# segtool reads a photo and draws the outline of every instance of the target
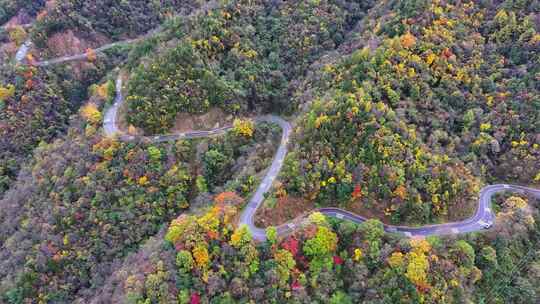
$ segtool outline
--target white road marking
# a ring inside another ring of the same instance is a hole
[[[485,212],[486,212],[490,213],[491,211],[491,209],[487,207],[485,208]]]
[[[451,231],[453,234],[458,234],[459,233],[459,229],[457,228],[452,228]]]
[[[287,226],[292,229],[296,226],[292,223],[288,223]]]
[[[412,238],[412,233],[408,232],[404,232],[404,234],[405,236],[410,238],[411,236]]]
[[[509,189],[510,187],[511,186],[504,184],[506,185],[503,185],[504,190],[505,189]]]
[[[336,218],[341,219],[345,218],[344,217],[344,215],[340,213],[337,213],[336,216]]]

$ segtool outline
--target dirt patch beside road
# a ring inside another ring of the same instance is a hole
[[[276,226],[285,223],[309,212],[314,209],[313,203],[302,198],[298,198],[287,196],[284,197],[277,198],[274,206],[272,206],[267,202],[273,198],[268,198],[262,206],[256,212],[254,220],[257,227],[261,227]]]
[[[171,131],[173,133],[181,132],[185,132],[193,130],[205,130],[214,129],[228,125],[232,125],[234,117],[225,113],[222,109],[215,107],[217,108],[211,108],[207,113],[201,114],[179,113],[176,118],[174,126]]]

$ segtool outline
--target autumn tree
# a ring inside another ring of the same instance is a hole
[[[94,49],[90,48],[89,47],[86,51],[86,56],[88,61],[93,62],[97,59],[97,55]]]
[[[361,198],[362,196],[362,190],[360,185],[358,184],[356,184],[353,191],[351,195],[351,199],[353,200],[357,200]]]
[[[227,192],[222,192],[215,196],[213,201],[217,204],[227,204],[235,206],[241,206],[241,205],[244,201],[245,200],[236,193],[237,192],[225,191]]]
[[[235,119],[233,123],[233,131],[237,136],[241,136],[245,137],[250,138],[253,136],[254,128],[254,124],[252,120],[246,119]]]
[[[90,102],[88,103],[82,107],[80,112],[82,117],[89,123],[96,125],[100,123],[102,118],[102,115],[97,106],[95,103]]]
[[[280,286],[285,286],[289,283],[290,275],[291,271],[295,268],[296,262],[293,256],[290,251],[283,249],[278,249],[274,255],[274,258],[277,263],[277,270],[279,277]]]
[[[252,239],[251,234],[248,229],[247,225],[241,225],[238,229],[237,228],[231,236],[230,244],[234,247],[239,248],[241,248],[250,243]]]
[[[10,84],[8,84],[8,85],[4,87],[0,86],[0,101],[7,101],[7,100],[15,95],[15,86]]]
[[[198,268],[202,270],[206,270],[209,266],[210,262],[210,258],[208,250],[206,246],[206,244],[200,243],[195,246],[192,251],[195,264]]]
[[[23,43],[27,36],[27,33],[22,26],[16,26],[9,29],[9,39],[14,42],[17,46],[19,46]]]
[[[415,45],[416,43],[416,37],[409,32],[408,32],[400,38],[401,45],[405,48],[408,49]]]
[[[412,239],[411,244],[412,250],[407,254],[408,262],[405,274],[416,286],[422,287],[426,287],[428,284],[427,280],[427,276],[429,268],[429,262],[426,254],[430,251],[431,247],[427,241],[423,240],[418,240]]]

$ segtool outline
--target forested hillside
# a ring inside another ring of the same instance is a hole
[[[156,145],[141,142],[123,143],[102,136],[97,130],[102,118],[95,100],[84,106],[80,112],[81,123],[73,121],[66,137],[39,147],[35,153],[35,163],[24,172],[13,189],[5,194],[0,213],[0,225],[2,246],[0,268],[3,275],[0,287],[10,301],[39,298],[54,302],[72,300],[75,295],[86,296],[92,289],[100,287],[116,261],[135,249],[142,241],[158,232],[161,224],[177,216],[193,204],[203,207],[211,191],[225,188],[243,195],[250,192],[256,180],[254,174],[265,168],[264,157],[272,157],[272,129],[264,126],[257,127],[249,138],[232,133],[224,137],[199,142],[187,141]]]
[[[66,100],[61,96],[57,95],[60,90],[50,78],[48,80],[49,75],[35,75],[36,71],[30,68],[22,68],[18,71],[4,69],[2,78],[5,82],[0,87],[0,115],[2,123],[0,127],[1,137],[0,141],[1,148],[0,179],[0,194],[5,192],[17,174],[21,165],[40,140],[49,140],[55,135],[57,126],[62,125],[67,120],[66,110],[68,106]],[[54,125],[49,122],[56,122]]]
[[[6,191],[16,177],[22,164],[28,162],[33,150],[41,143],[49,142],[56,136],[65,131],[70,115],[77,112],[82,103],[87,97],[88,88],[106,74],[113,66],[115,60],[105,60],[97,62],[84,62],[72,67],[39,68],[31,66],[19,65],[8,62],[0,67],[0,161],[0,193]]]
[[[283,189],[277,189],[281,196],[301,197],[320,206],[342,206],[353,209],[377,209],[380,215],[395,223],[426,223],[464,216],[472,210],[478,182],[504,181],[534,183],[540,180],[538,123],[539,107],[540,44],[537,19],[538,2],[529,5],[524,2],[507,1],[502,4],[417,1],[406,5],[407,1],[386,8],[379,20],[366,20],[375,30],[363,34],[369,42],[334,64],[325,65],[322,72],[320,95],[302,118],[297,134],[298,149],[289,155],[283,175]],[[278,197],[285,202],[288,197]]]
[[[540,299],[540,216],[538,205],[540,186],[540,0],[292,0],[34,1],[0,0],[0,73],[0,303],[538,303]],[[323,207],[337,207],[340,211],[325,217]]]
[[[167,17],[177,14],[184,14],[207,1],[200,1],[192,0],[188,1],[170,0],[156,2],[140,0],[120,1],[101,0],[95,1],[67,0],[69,1],[59,1],[41,13],[33,30],[33,40],[40,47],[45,46],[47,39],[58,33],[66,31],[73,31],[82,38],[92,39],[97,35],[116,40],[126,36],[137,36],[155,28]]]
[[[24,15],[30,17],[34,16],[45,6],[46,0],[35,0],[31,1],[23,0],[0,0],[0,24],[3,24],[7,22],[12,18],[18,14],[22,16]]]
[[[182,216],[172,221],[163,240],[153,239],[136,255],[129,258],[120,271],[116,272],[108,287],[97,296],[95,302],[145,303],[246,303],[250,300],[265,303],[418,303],[536,303],[540,277],[538,212],[530,213],[523,208],[527,203],[527,198],[511,197],[497,199],[501,207],[501,219],[514,226],[509,230],[460,238],[402,239],[395,235],[385,234],[379,220],[370,220],[359,225],[343,222],[329,221],[319,214],[313,214],[296,233],[276,240],[273,230],[268,231],[268,241],[255,244],[245,226],[234,229],[232,222],[238,211],[236,206],[218,202],[205,214],[198,217]]]
[[[152,53],[149,58],[135,69],[128,91],[130,101],[128,115],[130,123],[151,133],[159,133],[171,128],[178,112],[203,113],[214,107],[220,107],[228,113],[241,114],[256,111],[278,111],[295,109],[290,100],[288,81],[305,74],[311,63],[327,51],[334,49],[342,43],[346,34],[371,5],[372,1],[324,1],[287,1],[282,3],[265,1],[232,1],[223,7],[184,22],[180,21],[170,39],[160,47],[158,54]]]

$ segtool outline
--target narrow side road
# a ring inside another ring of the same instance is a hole
[[[384,225],[384,229],[388,232],[402,233],[408,237],[436,235],[455,234],[478,231],[490,228],[495,217],[490,205],[491,199],[494,194],[507,191],[530,194],[540,199],[540,190],[520,186],[503,184],[488,185],[480,190],[477,209],[474,215],[470,218],[462,221],[416,227],[388,225]],[[257,210],[264,201],[264,194],[268,192],[280,172],[287,153],[287,148],[292,129],[291,124],[278,116],[270,115],[255,117],[255,122],[270,122],[279,125],[282,130],[282,138],[271,165],[267,170],[265,176],[254,194],[250,199],[240,218],[239,225],[246,225],[254,238],[261,241],[266,239],[266,229],[254,226],[254,217]],[[183,139],[207,137],[223,134],[230,130],[230,126],[211,130],[148,136],[136,136],[127,134],[118,128],[117,120],[118,110],[124,101],[122,90],[122,80],[119,75],[116,82],[116,95],[114,104],[108,109],[105,115],[103,128],[106,136],[115,136],[121,140],[126,141],[137,139],[143,139],[153,142],[173,141]],[[329,216],[358,223],[364,222],[368,218],[337,208],[322,208],[315,210]],[[278,235],[284,235],[297,228],[295,223],[290,222],[276,227]]]
[[[161,25],[143,35],[133,39],[129,39],[110,43],[102,46],[93,50],[98,55],[103,55],[103,52],[116,46],[127,45],[143,40],[163,31],[163,26]],[[88,55],[85,53],[80,54],[70,55],[41,61],[33,62],[33,65],[43,67],[75,61],[83,61],[88,59]],[[190,18],[209,11],[216,8],[219,4],[217,1],[208,1],[199,8],[186,15],[176,15],[185,18]],[[24,63],[26,56],[32,45],[32,41],[28,38],[19,48],[16,54],[15,59],[17,63]],[[31,27],[33,24],[25,24],[24,27]]]

